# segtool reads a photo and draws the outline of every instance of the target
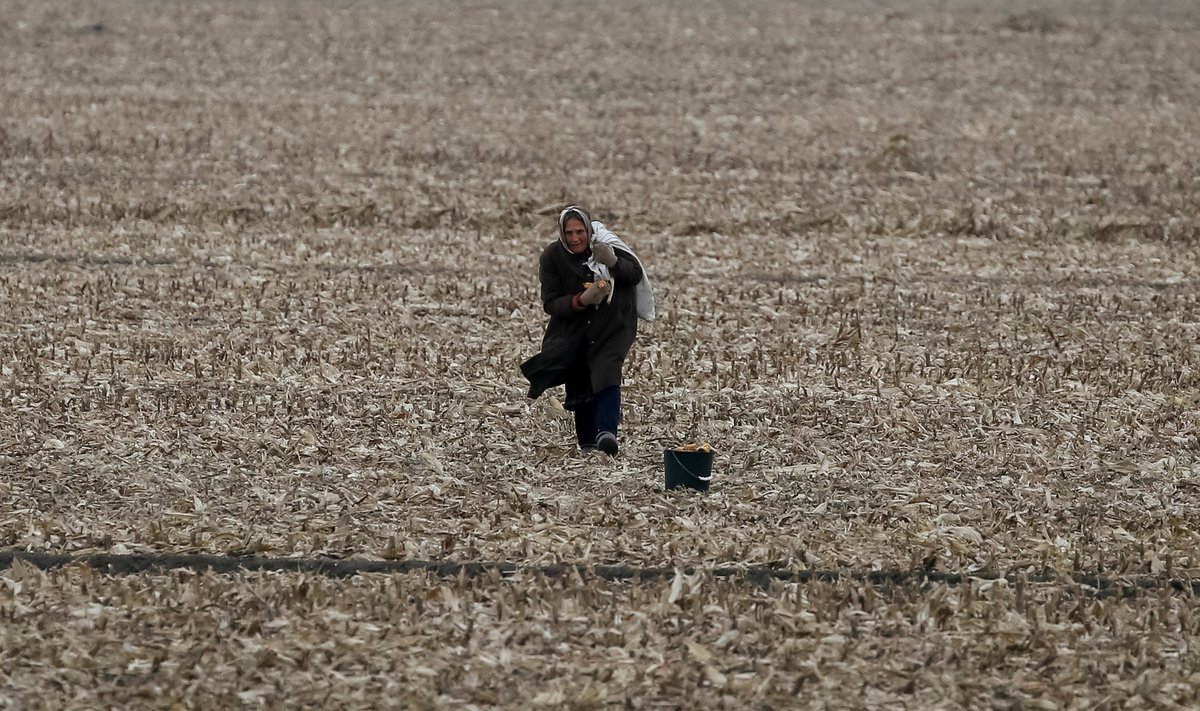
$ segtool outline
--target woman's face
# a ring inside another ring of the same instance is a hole
[[[576,254],[583,253],[588,247],[588,234],[587,229],[582,220],[577,218],[569,218],[564,225],[564,241],[569,251]]]

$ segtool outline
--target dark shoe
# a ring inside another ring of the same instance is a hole
[[[613,456],[617,454],[619,448],[617,438],[613,433],[607,432],[602,432],[597,435],[596,444],[597,448],[609,455]]]
[[[582,445],[578,447],[578,454],[582,457],[588,457],[594,454],[599,451],[595,446],[582,446]]]

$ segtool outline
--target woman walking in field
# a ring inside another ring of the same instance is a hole
[[[558,219],[558,238],[543,250],[540,260],[541,300],[549,317],[540,353],[522,364],[521,370],[530,383],[529,397],[536,398],[547,389],[562,384],[566,391],[564,407],[574,412],[577,443],[582,452],[600,450],[612,456],[618,452],[618,425],[620,420],[622,367],[636,336],[637,318],[654,319],[653,297],[642,265],[630,248],[600,222],[592,220],[585,209],[574,204],[561,212]]]

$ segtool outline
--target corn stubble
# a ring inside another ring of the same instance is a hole
[[[65,1],[10,8],[0,34],[0,63],[9,79],[0,155],[0,546],[44,552],[173,553],[516,562],[516,575],[363,575],[342,579],[298,573],[159,571],[115,576],[79,564],[46,572],[19,560],[0,572],[0,706],[37,707],[435,706],[730,706],[1084,708],[1190,707],[1198,703],[1191,580],[1200,574],[1200,345],[1197,257],[1197,11],[1189,2],[1161,2],[1153,15],[1071,1],[1031,12],[971,2],[917,3],[887,15],[868,3],[835,12],[815,3],[563,6],[533,0],[494,12],[376,2],[349,4],[110,3],[87,11]],[[568,415],[552,397],[528,402],[517,366],[541,338],[536,258],[560,205],[580,198],[635,247],[655,278],[661,318],[643,328],[627,371],[624,443],[616,461],[574,456]],[[710,493],[662,492],[662,449],[708,441],[718,454]],[[536,572],[553,562],[680,568],[674,579],[616,581]],[[710,573],[731,564],[859,573],[844,579],[761,585]],[[1080,575],[1166,581],[1126,595],[1103,595]],[[922,570],[979,575],[955,585],[922,579]],[[885,586],[860,575],[875,569],[902,574]],[[563,43],[562,27],[604,28]]]

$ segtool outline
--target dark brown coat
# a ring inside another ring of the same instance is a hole
[[[637,260],[628,252],[615,248],[619,260],[610,270],[614,283],[614,292],[611,302],[575,311],[571,305],[575,295],[584,291],[584,284],[594,278],[586,264],[589,254],[571,254],[557,239],[546,247],[540,258],[541,295],[544,311],[551,316],[543,338],[541,352],[520,366],[530,383],[529,397],[536,398],[547,389],[562,384],[569,385],[566,406],[570,408],[606,387],[620,384],[622,365],[637,335],[636,286],[643,278],[643,271]]]

